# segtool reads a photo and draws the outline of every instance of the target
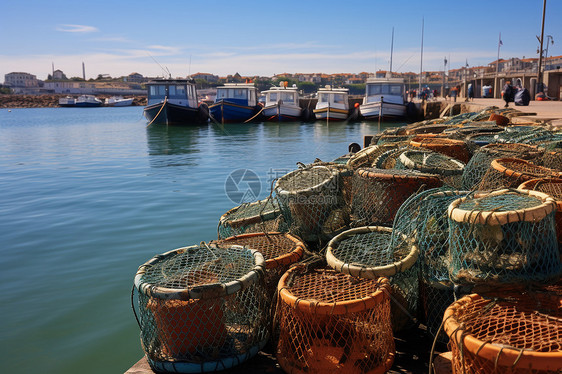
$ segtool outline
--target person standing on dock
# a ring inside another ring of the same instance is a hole
[[[513,101],[514,93],[513,85],[512,87],[510,81],[507,81],[503,88],[503,98],[506,104],[505,103],[505,108],[507,108],[510,101]]]

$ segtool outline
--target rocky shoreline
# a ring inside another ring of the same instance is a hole
[[[68,95],[58,94],[51,94],[47,95],[0,95],[0,108],[36,108],[59,107],[58,103],[60,98],[66,97]],[[148,98],[141,96],[135,96],[132,106],[145,106]],[[100,95],[95,97],[97,97],[103,101],[111,95]]]

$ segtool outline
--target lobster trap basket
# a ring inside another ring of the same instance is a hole
[[[397,147],[395,143],[386,143],[388,144],[376,145],[372,145],[364,148],[357,152],[351,157],[347,163],[347,167],[352,170],[364,167],[371,167],[376,158],[383,153],[388,150],[393,149]]]
[[[468,162],[471,156],[471,152],[465,141],[445,138],[436,138],[415,138],[409,142],[412,147],[423,148],[444,154],[452,158],[459,160],[464,163]]]
[[[437,339],[438,342],[446,344],[450,340],[443,331],[440,331],[444,312],[455,300],[455,295],[454,284],[449,281],[430,281],[423,279],[420,282],[420,295],[421,305],[427,331],[432,337]]]
[[[408,144],[406,143],[414,136],[404,135],[381,135],[378,139],[376,144],[378,145],[382,145],[390,143]]]
[[[389,170],[368,168],[357,170],[353,177],[352,190],[351,219],[352,225],[357,226],[380,225],[391,226],[397,211],[404,201],[411,195],[421,189],[440,187],[442,183],[438,176],[410,170]]]
[[[396,165],[398,159],[401,154],[408,149],[406,146],[401,146],[396,148],[390,149],[386,151],[377,157],[371,166],[377,169],[394,169]]]
[[[484,146],[475,151],[474,155],[464,168],[462,179],[461,188],[467,190],[471,190],[479,185],[482,179],[488,170],[493,160],[499,158],[508,157],[517,158],[525,160],[533,160],[543,153],[531,146],[520,144],[489,144],[491,145]]]
[[[226,248],[211,248],[203,244],[181,248],[156,256],[138,268],[134,282],[138,297],[141,334],[141,342],[151,368],[158,372],[175,372],[186,373],[215,371],[229,368],[245,361],[255,355],[265,344],[268,338],[268,309],[270,302],[263,284],[264,258],[259,252],[234,246]]]
[[[301,260],[306,249],[306,245],[297,237],[288,233],[269,232],[271,233],[251,233],[232,237],[212,243],[214,246],[221,247],[236,245],[257,251],[263,255],[265,259],[265,281],[267,289],[274,293],[281,275],[292,265]]]
[[[277,180],[275,188],[284,216],[290,217],[291,231],[306,241],[316,242],[332,236],[333,232],[344,229],[348,222],[342,190],[342,184],[339,169],[323,166],[313,165],[292,171]]]
[[[370,226],[351,229],[336,236],[329,242],[326,254],[326,259],[329,266],[339,272],[360,278],[375,279],[382,276],[389,277],[392,288],[392,319],[394,331],[399,331],[411,326],[417,314],[418,288],[418,268],[416,264],[419,254],[418,248],[407,238],[401,241],[399,246],[391,245],[393,231],[390,227]]]
[[[561,294],[551,293],[529,293],[515,297],[505,297],[501,299],[486,299],[477,294],[467,295],[451,305],[446,311],[444,317],[444,328],[450,339],[450,346],[452,353],[453,373],[467,373],[471,374],[498,373],[516,374],[531,373],[559,373],[562,366],[562,313]]]
[[[326,373],[331,372],[354,373],[385,373],[393,364],[395,351],[390,319],[389,283],[386,278],[370,279],[361,279],[326,269],[317,269],[305,271],[298,267],[294,267],[284,274],[279,283],[278,310],[278,319],[280,323],[280,334],[277,352],[277,360],[286,373]]]
[[[404,152],[399,156],[398,161],[395,165],[396,169],[403,169],[416,170],[425,173],[439,175],[442,180],[444,185],[456,188],[460,188],[462,175],[465,165],[459,161],[437,152],[427,150],[409,150]]]
[[[479,193],[452,201],[448,209],[450,257],[449,272],[450,278],[455,284],[470,285],[488,285],[525,284],[533,282],[542,282],[560,275],[561,263],[559,259],[554,220],[556,206],[552,197],[539,192],[524,190],[520,191],[507,189],[486,193]]]
[[[479,190],[494,190],[504,188],[516,188],[522,183],[531,179],[550,177],[557,177],[561,174],[554,170],[533,164],[527,161],[515,158],[500,158],[492,161],[488,170],[482,179],[479,185]]]
[[[547,151],[549,152],[545,152],[540,161],[540,164],[545,167],[555,170],[559,172],[562,171],[562,152],[560,151]]]
[[[229,237],[247,233],[266,232],[287,232],[289,229],[289,225],[282,213],[277,199],[273,197],[268,197],[266,199],[250,203],[243,204],[231,209],[221,216],[218,226],[218,239],[224,239]]]
[[[562,252],[562,179],[554,178],[547,178],[545,179],[533,179],[523,183],[517,188],[521,190],[532,190],[541,192],[553,197],[556,203],[555,223],[559,246],[559,250]]]

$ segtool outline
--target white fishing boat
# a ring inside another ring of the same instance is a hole
[[[76,99],[72,97],[68,96],[67,96],[63,98],[60,98],[58,103],[60,107],[74,107],[76,102]]]
[[[94,96],[92,95],[82,95],[77,98],[74,106],[77,107],[99,107],[102,105],[102,101]]]
[[[397,119],[402,119],[406,116],[405,85],[403,78],[368,78],[366,85],[366,92],[361,106],[360,104],[360,113],[366,120],[378,119],[380,115],[381,117],[388,120]]]
[[[279,87],[272,87],[268,90],[262,92],[265,97],[265,102],[263,112],[264,117],[268,121],[295,121],[301,118],[302,110],[299,104],[300,95],[296,86],[291,87],[287,87],[287,81],[281,82]]]
[[[333,121],[334,120],[346,120],[349,115],[349,98],[348,100],[349,92],[347,88],[333,88],[328,85],[323,88],[319,88],[317,94],[318,100],[314,112],[316,119]]]
[[[105,99],[105,105],[108,106],[113,106],[117,107],[128,106],[132,105],[134,98],[125,98],[122,96],[113,96]]]

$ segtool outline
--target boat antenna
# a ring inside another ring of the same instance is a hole
[[[394,33],[394,28],[393,26],[392,31],[391,45],[390,62],[390,67],[389,69],[390,77],[392,77],[392,65],[393,51]]]
[[[166,74],[166,72],[171,79],[171,75],[168,69],[163,67],[149,52],[146,52],[148,56],[152,58],[152,59],[162,70],[164,77]]]

